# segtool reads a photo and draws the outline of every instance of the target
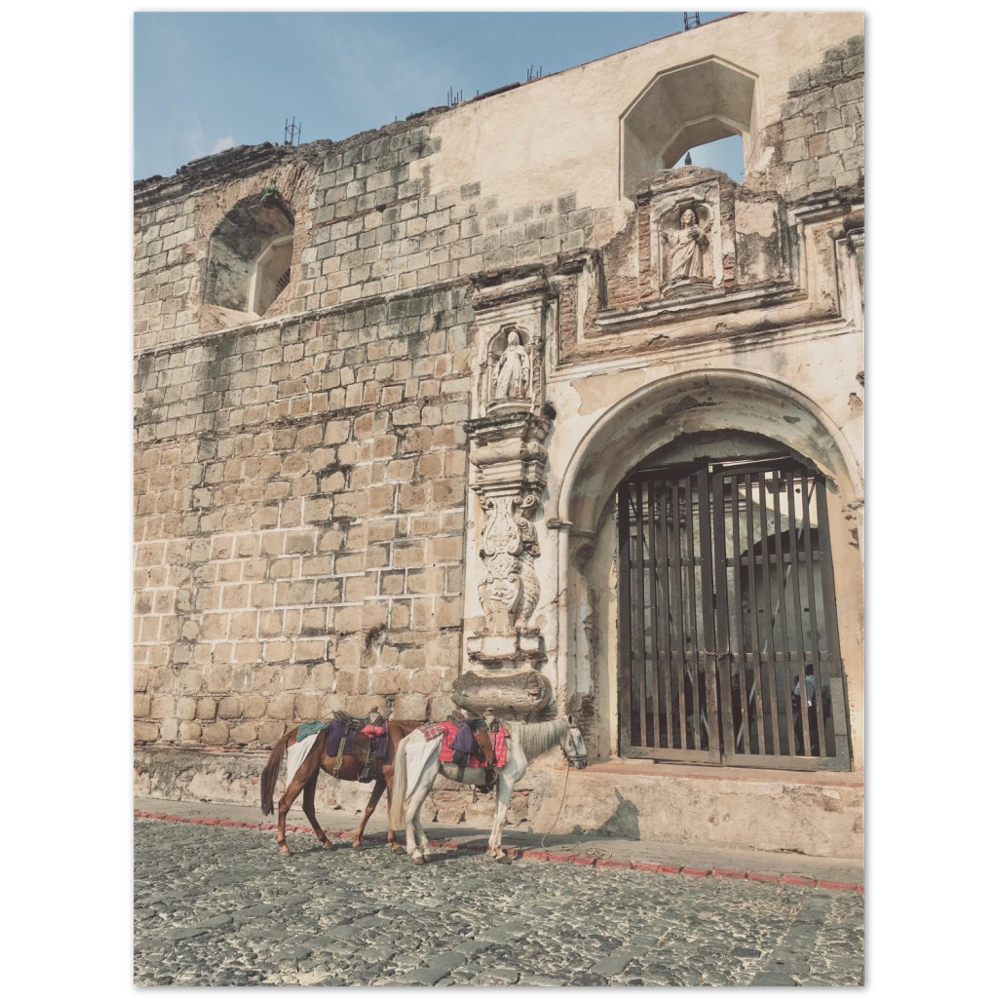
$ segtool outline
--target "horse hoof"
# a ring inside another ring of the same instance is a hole
[[[401,845],[397,843],[393,843],[391,846],[392,851],[396,854],[400,854],[405,853],[405,848]]]
[[[361,851],[363,848],[363,844],[359,841],[355,841],[357,842],[352,842],[352,846],[353,850],[357,851]]]
[[[332,850],[334,846],[332,842],[328,840],[324,840],[322,843],[322,848],[325,850]]]
[[[279,852],[282,856],[286,856],[290,854],[289,848],[285,845],[279,845]]]
[[[412,860],[416,864],[421,865],[426,863],[426,859],[420,855],[415,855]]]
[[[506,865],[512,865],[512,858],[508,855],[503,855],[495,859],[498,863]]]

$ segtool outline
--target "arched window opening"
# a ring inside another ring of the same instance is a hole
[[[295,213],[279,193],[269,189],[264,195],[254,195],[244,199],[229,211],[213,232],[210,242],[205,288],[205,302],[236,314],[236,319],[254,319],[263,315],[290,281]]]
[[[696,146],[689,150],[678,160],[669,166],[678,167],[689,165],[709,168],[721,171],[738,183],[743,181],[745,173],[743,139],[741,135],[732,135]]]
[[[749,146],[747,140],[756,130],[755,79],[753,75],[720,59],[713,57],[690,65],[658,74],[622,115],[622,194],[630,199],[647,176],[682,163],[686,151],[732,137],[733,147],[739,143],[741,162],[746,163]],[[716,166],[736,178],[731,169]]]

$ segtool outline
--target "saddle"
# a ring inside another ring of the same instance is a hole
[[[336,758],[336,763],[331,773],[338,776],[345,755],[354,757],[358,767],[358,782],[369,783],[375,780],[378,762],[386,759],[388,747],[388,739],[386,721],[379,713],[373,711],[366,717],[354,717],[345,712],[335,712],[330,721],[325,748],[327,755]]]
[[[496,719],[488,720],[484,718],[462,719],[450,715],[448,721],[457,725],[457,731],[448,746],[451,751],[451,759],[458,767],[460,782],[464,776],[465,767],[471,766],[485,768],[485,782],[476,788],[485,793],[493,789],[497,783],[497,758],[493,735],[501,730],[502,724]]]

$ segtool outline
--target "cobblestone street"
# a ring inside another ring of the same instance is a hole
[[[864,894],[735,879],[706,878],[522,859],[507,867],[465,851],[438,851],[430,864],[419,868],[379,843],[354,852],[346,840],[324,852],[311,834],[291,833],[291,857],[279,857],[272,831],[137,819],[134,828],[134,985],[599,986],[856,986],[864,984]]]

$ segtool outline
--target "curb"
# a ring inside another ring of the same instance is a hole
[[[688,877],[737,879],[793,885],[799,887],[864,893],[864,885],[787,874],[783,875],[724,868],[707,868],[685,865],[647,862],[636,862],[533,848],[512,847],[505,850],[512,860],[530,860],[574,864],[601,868],[628,869],[671,875],[683,875]],[[276,830],[278,824],[184,816],[133,810],[134,818],[183,823],[262,830]],[[486,853],[487,847],[478,845],[433,839],[428,842],[432,847],[476,853]],[[327,831],[327,836],[351,840],[354,836],[352,831]],[[313,833],[311,827],[286,825],[286,832],[301,833]],[[387,842],[385,835],[365,834],[362,839],[373,842]]]

